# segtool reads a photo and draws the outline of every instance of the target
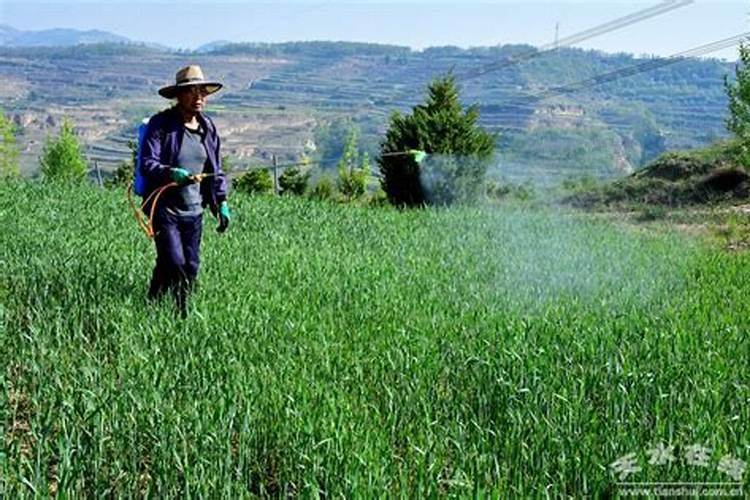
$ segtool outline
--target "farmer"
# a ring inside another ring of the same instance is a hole
[[[175,84],[160,89],[157,93],[168,99],[177,99],[174,106],[155,115],[149,120],[141,147],[140,158],[142,171],[147,183],[146,197],[161,186],[174,182],[178,186],[165,190],[155,207],[151,204],[145,207],[147,214],[155,209],[153,227],[156,250],[156,262],[147,297],[154,301],[170,290],[174,296],[179,313],[184,318],[187,314],[187,299],[194,286],[199,268],[203,209],[207,206],[219,220],[218,232],[225,232],[230,222],[230,212],[226,199],[226,179],[221,167],[220,142],[215,125],[203,112],[207,97],[222,88],[222,83],[206,80],[200,66],[186,66],[177,72]],[[198,183],[191,177],[200,173],[211,174]]]

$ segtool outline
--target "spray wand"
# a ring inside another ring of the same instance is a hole
[[[421,164],[425,160],[428,155],[425,151],[412,149],[406,151],[385,153],[381,154],[381,157],[409,156],[413,156],[416,163]]]
[[[412,155],[417,163],[422,163],[429,154],[421,150],[412,149],[404,151],[383,153],[379,156],[384,157],[408,156]],[[293,163],[281,164],[269,167],[263,167],[263,169],[274,168],[285,168],[307,166],[317,162],[307,161],[297,162]]]
[[[128,200],[132,211],[139,225],[143,231],[149,238],[153,238],[155,234],[153,229],[154,225],[154,218],[158,202],[164,192],[172,188],[180,186],[175,182],[171,182],[154,190],[143,202],[139,210],[136,206],[132,196],[133,184],[130,185],[128,191]],[[412,156],[419,165],[425,160],[428,155],[425,151],[412,149],[406,151],[382,153],[381,157]],[[215,174],[199,174],[195,175],[190,178],[191,182],[199,183],[205,178],[216,175]],[[294,163],[274,166],[277,168],[284,168],[309,165],[310,161]],[[142,212],[149,203],[152,203],[149,219],[144,218]]]

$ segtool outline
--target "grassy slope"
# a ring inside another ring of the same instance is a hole
[[[750,193],[750,177],[741,159],[738,144],[731,140],[713,144],[705,148],[664,153],[645,167],[626,177],[610,183],[598,185],[590,179],[582,182],[580,186],[572,185],[570,194],[563,201],[578,207],[600,209],[607,207],[618,209],[630,209],[649,205],[666,207],[711,206],[723,204],[736,204],[746,201]]]
[[[154,253],[129,216],[123,193],[23,184],[0,187],[0,343],[3,369],[0,407],[5,447],[0,448],[0,496],[32,491],[183,494],[312,493],[416,493],[496,491],[503,495],[610,493],[615,485],[607,465],[629,452],[639,452],[644,469],[637,480],[728,479],[714,470],[724,452],[750,459],[749,403],[748,256],[723,255],[673,235],[632,234],[608,225],[516,208],[436,210],[406,213],[320,204],[293,199],[267,200],[234,197],[235,223],[223,238],[206,228],[201,287],[190,319],[176,322],[169,304],[150,308],[142,298]],[[659,441],[684,446],[701,442],[714,449],[711,469],[674,465],[670,471],[648,466],[644,451]]]

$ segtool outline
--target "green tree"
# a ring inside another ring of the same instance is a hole
[[[342,157],[337,166],[338,172],[337,186],[340,193],[349,201],[362,197],[367,191],[367,185],[370,174],[369,155],[365,152],[360,163],[358,145],[359,133],[357,129],[351,129],[349,133]]]
[[[137,142],[131,139],[128,143],[128,148],[130,149],[131,155],[130,161],[123,161],[119,163],[111,177],[105,181],[104,185],[108,188],[114,188],[120,186],[128,186],[133,182],[134,178],[135,167],[137,159]]]
[[[318,200],[329,200],[334,198],[335,194],[335,186],[333,180],[326,174],[322,174],[319,178],[309,194],[310,198]]]
[[[282,195],[292,195],[303,196],[307,190],[310,173],[308,172],[302,172],[298,167],[287,167],[279,177],[279,190]]]
[[[225,173],[229,173],[233,172],[235,163],[234,158],[228,155],[222,155],[221,160],[221,168]]]
[[[391,116],[389,128],[381,144],[378,162],[381,175],[381,184],[391,203],[400,206],[419,206],[427,204],[448,204],[473,200],[483,193],[486,172],[494,151],[496,137],[476,125],[479,117],[478,107],[474,105],[463,112],[455,77],[450,73],[434,80],[429,86],[425,103],[414,107],[410,116],[396,112]],[[428,161],[420,165],[414,155],[400,154],[411,150],[422,150],[429,154]]]
[[[265,169],[254,169],[233,180],[233,187],[236,191],[248,194],[269,194],[273,192],[273,180],[269,172]]]
[[[735,68],[735,82],[730,82],[729,78],[725,75],[724,84],[729,102],[729,115],[726,122],[728,130],[735,136],[738,141],[740,160],[745,166],[750,166],[750,45],[743,42],[739,48],[739,61]]]
[[[342,156],[346,148],[347,142],[352,130],[356,128],[351,119],[339,117],[332,120],[332,121],[320,124],[314,130],[314,142],[316,147],[315,156],[317,160],[325,164],[334,159]]]
[[[15,177],[19,176],[18,157],[18,151],[16,139],[16,128],[13,124],[0,109],[0,178]]]
[[[46,179],[53,180],[82,181],[88,173],[88,167],[83,155],[81,146],[74,132],[72,123],[65,118],[61,127],[59,135],[55,138],[48,137],[44,146],[40,160],[43,175]]]

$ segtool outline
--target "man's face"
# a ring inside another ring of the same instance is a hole
[[[202,111],[207,99],[208,93],[206,87],[198,85],[187,87],[178,91],[177,95],[178,105],[184,110],[193,113],[197,113]]]

